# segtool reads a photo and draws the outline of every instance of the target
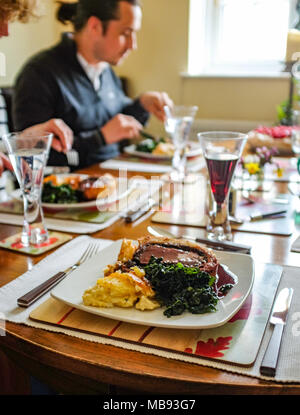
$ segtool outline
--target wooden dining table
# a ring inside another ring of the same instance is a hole
[[[272,382],[200,365],[131,350],[106,344],[99,344],[66,335],[6,321],[5,335],[0,336],[0,360],[6,371],[6,392],[11,393],[29,393],[29,375],[38,378],[59,393],[68,394],[145,394],[149,395],[170,394],[178,395],[185,394],[201,395],[234,394],[252,395],[279,394],[300,394],[300,384]],[[253,259],[258,262],[283,265],[300,266],[300,254],[290,251],[292,241],[300,234],[300,228],[298,224],[292,236],[281,236],[243,232],[233,232],[233,242],[251,245]],[[17,278],[46,256],[51,252],[35,257],[0,248],[0,287]],[[124,219],[120,219],[109,227],[90,236],[97,238],[116,240],[125,237],[135,239],[147,234],[147,228],[151,223],[152,212],[145,215],[144,220],[126,224]],[[163,224],[160,226],[178,235],[187,234],[204,236],[205,229],[175,225]],[[21,228],[11,225],[0,224],[0,239],[16,234]],[[97,164],[79,172],[98,176],[104,172]],[[287,193],[287,182],[274,183],[277,193]],[[118,171],[109,171],[116,175]],[[73,234],[74,238],[79,235]]]

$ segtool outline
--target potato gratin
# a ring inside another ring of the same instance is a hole
[[[105,269],[103,278],[99,278],[95,286],[86,290],[83,295],[83,303],[88,306],[105,307],[134,307],[140,310],[152,310],[161,306],[154,298],[155,294],[145,276],[145,271],[137,266],[133,266],[124,272],[121,266],[131,260],[137,248],[133,241],[124,239],[122,243],[121,249],[116,263],[112,265],[108,265]]]

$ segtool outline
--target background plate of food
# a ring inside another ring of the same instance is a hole
[[[107,173],[98,177],[81,174],[62,174],[52,175],[45,177],[42,192],[42,206],[47,209],[51,210],[74,209],[79,209],[97,207],[108,205],[126,196],[132,189],[132,187],[125,188],[124,186],[120,186],[121,190],[119,188],[119,180]],[[21,199],[21,191],[18,189],[12,193],[13,198]]]
[[[291,140],[292,130],[299,130],[300,126],[279,126],[271,126],[273,127],[262,126],[249,132],[248,135],[247,145],[253,150],[258,147],[274,148],[278,151],[278,155],[293,155]]]
[[[157,238],[145,237],[138,241],[120,240],[113,243],[81,266],[51,291],[51,295],[56,299],[78,309],[110,319],[148,326],[187,329],[201,329],[215,327],[223,325],[241,308],[251,291],[254,279],[254,263],[250,255],[235,253],[221,252],[215,253],[200,246],[187,241],[167,238]],[[179,297],[172,297],[173,304],[169,306],[162,305],[165,294],[170,295],[180,287]],[[234,279],[234,284],[224,283],[216,289],[216,281],[223,279],[221,270]],[[172,263],[161,264],[159,257],[162,253],[165,261],[168,256]],[[190,298],[188,308],[180,309],[181,305],[186,302],[186,294]],[[141,265],[136,265],[137,257],[140,264],[146,261],[147,265],[141,270]],[[188,279],[188,287],[184,287],[177,283],[182,276],[181,281],[185,284]],[[195,266],[200,257],[201,266]],[[190,284],[192,280],[197,281],[198,285]],[[216,270],[217,277],[212,276]],[[189,266],[185,265],[190,262]]]
[[[169,160],[173,158],[174,152],[174,147],[173,143],[165,139],[161,138],[156,140],[150,138],[146,138],[138,143],[127,146],[123,149],[124,153],[129,155],[152,160]],[[187,146],[186,154],[187,158],[191,158],[199,156],[202,152],[200,147],[198,143],[194,142],[189,142]]]

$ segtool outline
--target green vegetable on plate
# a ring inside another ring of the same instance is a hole
[[[52,182],[44,183],[42,194],[42,203],[55,203],[59,204],[76,203],[82,201],[82,192],[77,190],[72,189],[70,185],[64,184],[57,186],[53,185]]]
[[[168,265],[162,262],[162,258],[157,258],[151,257],[150,261],[144,268],[147,278],[156,294],[156,299],[161,305],[166,307],[164,314],[168,317],[176,315],[180,315],[185,311],[195,314],[199,314],[216,311],[216,306],[218,301],[218,297],[214,289],[216,278],[203,271],[193,267],[186,267],[180,263]]]

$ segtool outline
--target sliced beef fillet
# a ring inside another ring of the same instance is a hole
[[[148,264],[152,256],[156,258],[162,258],[164,263],[169,264],[175,264],[179,262],[188,267],[196,267],[203,271],[207,272],[211,275],[216,275],[218,266],[218,261],[214,254],[197,244],[183,239],[160,238],[146,237],[138,240],[139,245],[132,259],[132,262],[139,264],[143,266]]]

